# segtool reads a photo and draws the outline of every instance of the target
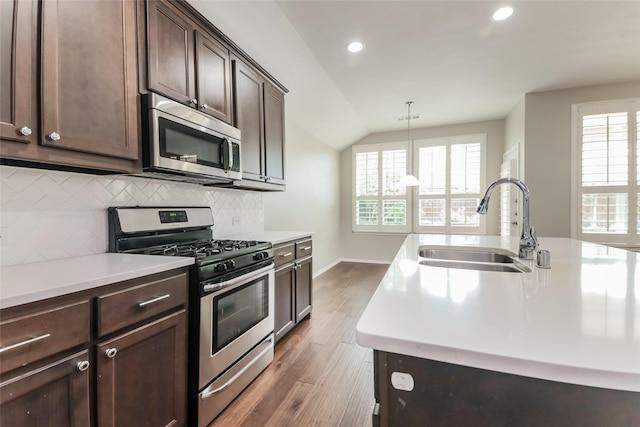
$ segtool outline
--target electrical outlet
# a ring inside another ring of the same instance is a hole
[[[232,225],[236,225],[240,224],[241,221],[239,217],[232,217]]]

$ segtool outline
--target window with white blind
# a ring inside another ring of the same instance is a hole
[[[575,205],[578,211],[574,223],[578,239],[602,243],[640,245],[640,151],[638,145],[640,138],[640,99],[614,102],[581,104],[574,106],[576,122],[576,143],[577,172],[575,173],[577,184]]]
[[[357,146],[353,147],[352,169],[353,173],[353,231],[370,232],[401,232],[405,233],[410,231],[410,204],[409,191],[404,187],[399,185],[400,179],[407,174],[408,157],[407,142]]]
[[[485,232],[485,220],[475,212],[485,187],[485,179],[486,133],[448,137],[418,140],[414,141],[413,163],[420,185],[414,190],[417,208],[414,220],[414,231],[432,233],[437,232],[457,234],[481,234]]]
[[[486,134],[475,134],[444,138],[415,140],[413,150],[413,173],[420,182],[420,186],[406,188],[398,184],[401,178],[408,173],[408,143],[394,143],[354,146],[352,161],[353,181],[352,230],[358,232],[418,232],[472,234],[485,233],[485,221],[475,212],[485,186]]]

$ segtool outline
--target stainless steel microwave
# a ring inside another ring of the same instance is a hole
[[[241,151],[241,134],[240,130],[190,107],[156,94],[144,94],[142,98],[143,154],[143,167],[144,175],[152,174],[161,178],[207,184],[231,182],[242,178]]]

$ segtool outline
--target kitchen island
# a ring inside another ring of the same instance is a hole
[[[541,269],[532,261],[520,261],[532,271],[523,273],[486,271],[420,265],[419,248],[425,246],[451,246],[505,249],[517,253],[518,239],[486,236],[408,235],[364,312],[357,326],[357,343],[375,350],[376,399],[380,405],[379,416],[373,418],[382,425],[407,425],[418,422],[422,425],[507,425],[578,425],[640,425],[640,258],[636,253],[565,238],[540,238],[540,248],[551,252],[551,269]]]

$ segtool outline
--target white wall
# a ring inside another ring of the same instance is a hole
[[[515,147],[519,147],[519,176],[520,178],[524,177],[525,160],[525,150],[526,148],[524,144],[525,136],[525,97],[523,96],[505,119],[505,136],[504,153]]]
[[[276,230],[308,231],[313,232],[313,269],[315,274],[327,268],[340,258],[340,249],[339,192],[340,184],[339,153],[293,123],[287,125],[286,192],[264,194],[265,229]]]
[[[341,178],[340,201],[341,205],[340,210],[342,256],[346,259],[365,260],[380,262],[390,262],[404,240],[406,235],[374,235],[351,232],[351,226],[352,180],[351,176],[352,168],[352,151],[350,147],[341,152],[340,159]],[[487,173],[486,180],[487,184],[499,178],[500,168],[504,146],[504,120],[488,121],[427,128],[412,129],[412,138],[416,139],[482,133],[487,133]],[[402,141],[407,139],[406,131],[393,131],[371,134],[358,141],[354,145]],[[487,220],[487,235],[499,235],[499,197],[495,197],[491,199]]]
[[[539,236],[570,237],[571,217],[571,116],[572,104],[579,103],[640,97],[640,81],[601,85],[525,94],[525,172],[524,179],[531,191],[531,220]]]

